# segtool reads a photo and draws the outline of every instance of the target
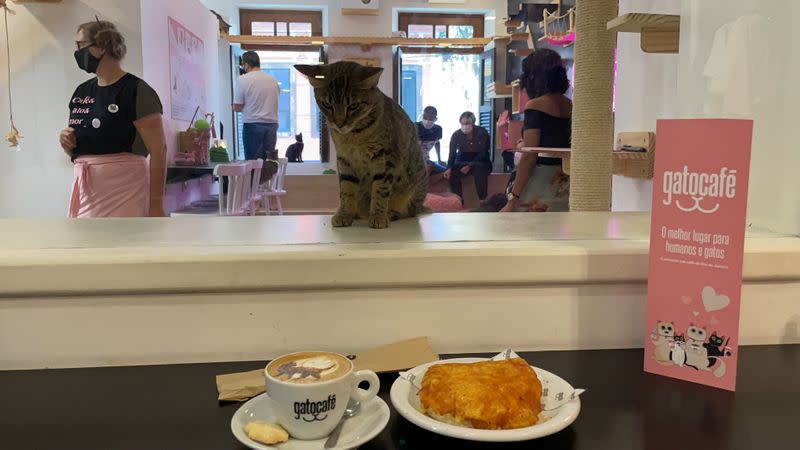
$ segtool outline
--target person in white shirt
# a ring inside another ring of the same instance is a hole
[[[280,92],[278,81],[272,76],[262,71],[260,65],[260,57],[256,52],[248,51],[242,57],[241,75],[235,92],[233,110],[243,114],[243,139],[245,160],[266,159],[268,154],[275,150],[277,138],[278,122],[278,103]]]

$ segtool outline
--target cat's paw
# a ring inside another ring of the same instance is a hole
[[[332,217],[332,223],[333,227],[349,227],[353,224],[354,220],[354,216],[341,213],[338,213]]]
[[[389,224],[389,218],[385,215],[371,215],[368,220],[370,228],[379,229],[383,229],[388,228]]]

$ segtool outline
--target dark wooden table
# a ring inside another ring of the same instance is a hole
[[[526,353],[521,355],[534,364],[558,374],[577,387],[586,387],[580,416],[572,426],[558,434],[540,440],[508,444],[486,444],[451,439],[422,430],[393,412],[387,428],[361,450],[414,449],[549,449],[623,450],[627,449],[702,450],[729,449],[800,450],[800,345],[741,348],[738,392],[731,393],[642,373],[642,352],[638,350]],[[0,372],[0,450],[178,449],[199,450],[245,449],[230,434],[230,419],[240,404],[216,402],[215,374],[263,368],[263,363],[240,363],[33,371]],[[391,408],[388,392],[396,374],[383,375],[381,394]]]

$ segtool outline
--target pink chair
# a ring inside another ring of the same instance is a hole
[[[247,208],[250,215],[255,215],[261,202],[261,194],[259,190],[261,182],[261,177],[264,160],[262,159],[258,159],[256,160],[248,161],[248,169],[250,173],[251,182],[248,194]]]
[[[265,186],[262,186],[261,196],[264,198],[264,206],[267,215],[271,215],[271,199],[274,198],[277,206],[278,215],[283,215],[283,212],[281,198],[287,194],[287,192],[284,188],[284,183],[288,165],[288,158],[280,158],[278,170]]]

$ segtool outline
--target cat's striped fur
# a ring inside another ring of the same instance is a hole
[[[423,212],[423,204],[427,191],[427,170],[423,155],[419,147],[415,127],[401,107],[377,88],[382,69],[362,66],[353,62],[338,62],[328,65],[296,65],[295,69],[307,76],[314,89],[317,104],[327,120],[336,149],[340,191],[340,206],[333,220],[333,226],[340,227],[350,226],[355,218],[365,218],[371,228],[386,228],[392,220],[415,216]]]

